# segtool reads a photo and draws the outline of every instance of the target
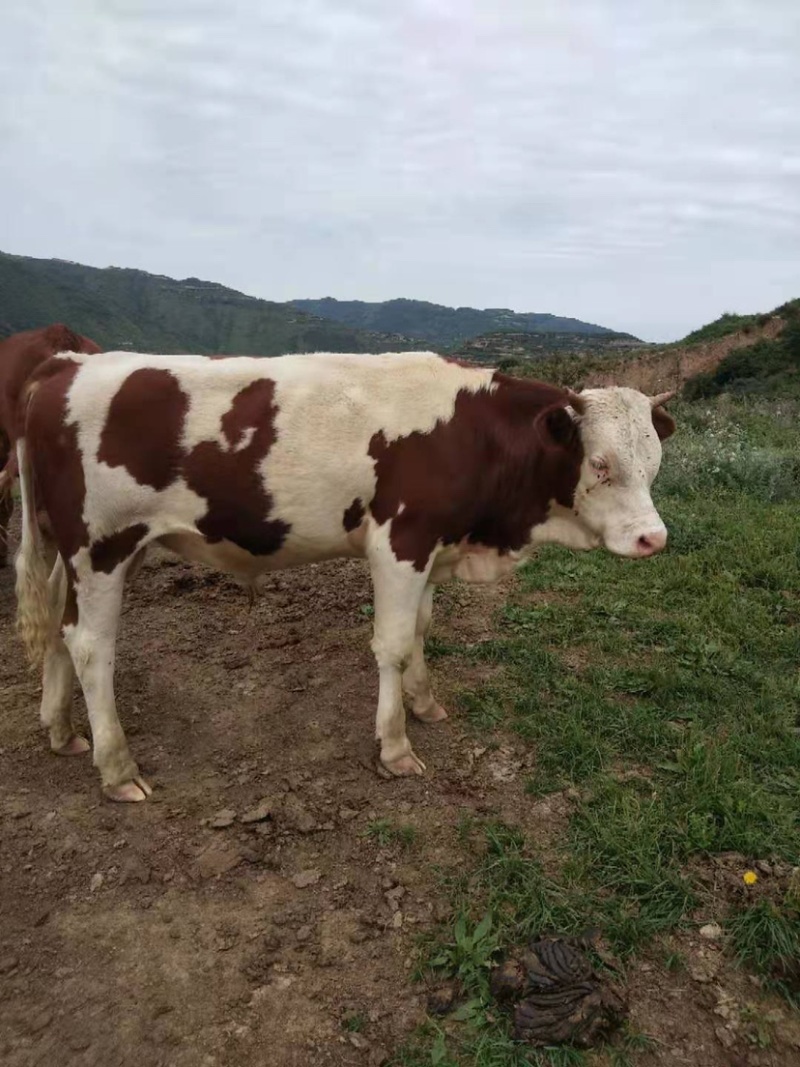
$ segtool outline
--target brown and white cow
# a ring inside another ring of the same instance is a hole
[[[24,387],[34,370],[47,359],[61,352],[69,351],[92,354],[102,351],[93,341],[75,333],[63,324],[58,323],[42,328],[16,333],[0,341],[0,568],[7,563],[7,528],[13,509],[12,491],[17,472],[15,442],[21,433],[20,416],[20,399]]]
[[[416,717],[430,723],[447,717],[432,695],[423,653],[435,584],[455,575],[470,580],[493,580],[513,568],[532,545],[554,541],[579,550],[602,546],[621,556],[647,557],[665,547],[667,532],[651,500],[650,487],[660,465],[662,440],[674,431],[673,419],[659,406],[669,395],[651,398],[629,388],[607,388],[572,394],[540,382],[520,380],[423,353],[373,355],[309,354],[267,359],[111,353],[99,361],[64,353],[41,367],[31,388],[24,436],[19,445],[25,531],[17,563],[20,631],[33,657],[45,660],[41,717],[55,751],[71,754],[89,749],[71,725],[71,693],[76,670],[87,700],[96,763],[106,795],[115,800],[143,800],[150,791],[129,751],[116,711],[113,684],[115,642],[126,574],[149,543],[159,543],[191,560],[212,564],[252,584],[267,571],[335,557],[366,557],[374,584],[374,651],[380,676],[376,729],[382,765],[398,776],[424,771],[406,736],[403,690]],[[48,514],[60,555],[48,582],[33,516],[34,496]]]

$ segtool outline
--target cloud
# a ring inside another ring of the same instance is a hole
[[[762,310],[800,293],[800,66],[800,9],[789,0],[712,0],[657,6],[626,0],[544,0],[525,6],[513,0],[401,0],[390,6],[367,0],[230,0],[226,5],[197,0],[166,5],[140,0],[86,0],[74,5],[32,0],[0,15],[4,54],[0,77],[0,132],[8,165],[0,171],[0,247],[10,251],[207,277],[271,299],[324,295],[377,300],[401,294],[445,302],[565,313],[660,339],[674,337],[727,309]]]

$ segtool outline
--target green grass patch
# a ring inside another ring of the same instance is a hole
[[[370,822],[365,829],[365,836],[382,847],[393,845],[399,845],[405,848],[410,848],[418,842],[419,834],[417,828],[409,824],[395,824],[391,819],[383,818]]]

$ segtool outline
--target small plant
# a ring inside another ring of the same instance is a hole
[[[745,1035],[750,1044],[761,1049],[770,1048],[773,1042],[773,1024],[774,1020],[769,1012],[765,1017],[763,1012],[750,1005],[746,1005],[741,1011],[741,1020],[745,1025]]]
[[[393,844],[398,844],[406,848],[413,846],[418,841],[418,830],[410,824],[394,825],[390,819],[384,818],[372,821],[366,827],[365,836],[375,841],[382,847],[387,847]]]
[[[470,922],[466,914],[461,913],[456,921],[453,931],[453,940],[443,946],[435,957],[430,961],[433,968],[444,971],[447,975],[458,979],[468,991],[483,998],[488,997],[488,973],[499,946],[493,927],[492,915],[488,912],[475,927],[470,928]]]
[[[685,968],[685,957],[679,952],[669,952],[665,954],[663,962],[666,970],[673,973],[681,971]]]
[[[344,1016],[341,1021],[342,1029],[349,1033],[360,1033],[365,1029],[368,1020],[365,1014],[361,1012],[351,1012]]]

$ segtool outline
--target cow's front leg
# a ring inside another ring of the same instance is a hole
[[[432,613],[434,585],[429,583],[425,587],[418,611],[415,632],[415,637],[410,661],[402,677],[402,686],[411,703],[413,714],[420,720],[428,723],[437,722],[447,718],[447,712],[436,701],[432,692],[427,668],[424,656],[424,643],[430,627]]]
[[[388,531],[386,527],[376,530],[368,551],[374,587],[375,616],[372,646],[379,672],[379,694],[376,721],[376,739],[380,742],[380,761],[390,773],[397,775],[422,774],[426,766],[414,754],[406,733],[405,712],[402,695],[402,673],[411,660],[414,648],[419,609],[426,587],[430,562],[421,573],[409,562],[396,560],[388,536]]]

